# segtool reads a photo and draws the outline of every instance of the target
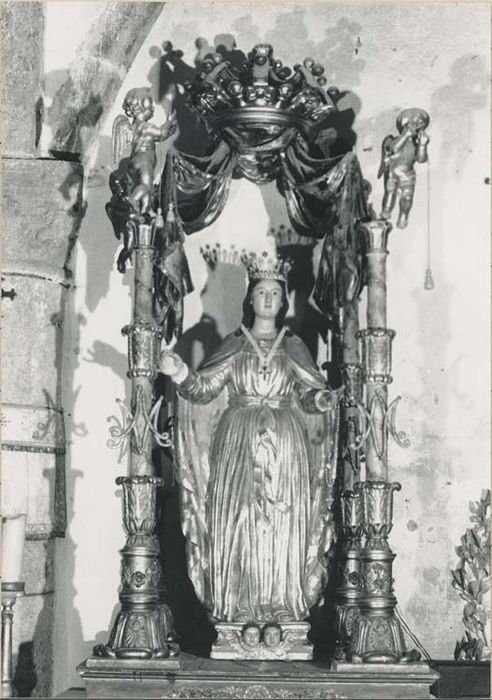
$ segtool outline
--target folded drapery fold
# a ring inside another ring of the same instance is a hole
[[[364,243],[358,225],[373,218],[367,200],[367,187],[356,155],[350,152],[335,158],[325,157],[314,143],[308,142],[300,132],[295,138],[266,140],[268,144],[287,143],[286,147],[267,152],[234,142],[234,149],[224,140],[220,140],[211,154],[204,157],[193,156],[174,149],[169,152],[161,186],[161,204],[164,212],[168,210],[169,202],[175,202],[177,218],[176,229],[191,234],[209,226],[219,217],[227,201],[231,179],[235,176],[243,176],[258,183],[276,180],[279,191],[285,199],[292,228],[301,236],[323,240],[322,250],[313,298],[321,311],[328,317],[336,320],[338,311],[343,305],[357,299],[365,282],[363,266]],[[180,242],[178,268],[187,270],[186,259]],[[163,244],[174,241],[176,234],[171,232],[161,238]],[[182,293],[191,285],[187,272]],[[180,288],[178,283],[174,288],[175,296],[179,296]],[[166,259],[165,251],[161,250],[162,258]]]

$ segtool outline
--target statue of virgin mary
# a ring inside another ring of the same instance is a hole
[[[281,625],[303,621],[320,597],[333,530],[330,506],[335,467],[338,411],[338,392],[330,390],[303,342],[286,328],[284,322],[288,306],[285,284],[288,264],[267,256],[248,256],[249,285],[243,304],[243,318],[240,327],[226,338],[198,372],[186,366],[176,353],[162,352],[160,371],[172,377],[178,391],[176,454],[180,477],[182,524],[187,543],[188,570],[196,592],[215,623],[252,624],[277,623]]]

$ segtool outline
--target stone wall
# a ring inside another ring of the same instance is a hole
[[[65,311],[73,286],[70,258],[82,214],[82,166],[78,163],[38,158],[42,115],[44,35],[44,5],[40,3],[4,3],[2,15],[3,43],[3,176],[2,199],[3,227],[2,306],[2,444],[3,516],[15,515],[19,509],[27,513],[26,534],[22,568],[25,592],[15,606],[13,643],[14,680],[19,695],[49,697],[52,691],[55,576],[55,537],[64,537],[66,528],[65,455],[64,417],[60,391],[62,372],[61,343]],[[24,493],[24,504],[19,503],[18,493]]]
[[[82,196],[83,168],[113,100],[142,42],[163,7],[162,3],[97,3],[79,8],[79,17],[90,18],[78,43],[70,46],[70,61],[63,63],[62,51],[56,53],[62,64],[48,75],[45,68],[46,29],[46,15],[50,8],[41,2],[5,2],[2,9],[3,89],[2,97],[3,169],[2,207],[3,213],[3,267],[2,272],[3,322],[2,327],[3,429],[2,434],[3,516],[27,512],[26,535],[22,572],[27,594],[16,603],[13,647],[15,686],[22,695],[48,696],[52,693],[56,580],[68,576],[68,570],[56,572],[56,538],[65,538],[71,497],[66,488],[67,455],[66,408],[63,399],[63,385],[72,386],[72,378],[63,357],[64,321],[74,313],[73,251],[85,207]],[[55,33],[62,43],[70,29],[58,26]],[[78,13],[71,11],[70,24]]]

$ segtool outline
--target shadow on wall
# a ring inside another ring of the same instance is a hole
[[[423,415],[432,416],[432,420],[418,423],[414,449],[415,459],[405,467],[405,474],[418,485],[418,502],[422,509],[422,521],[426,526],[419,534],[419,547],[446,541],[449,497],[448,490],[455,482],[455,470],[461,451],[452,448],[448,439],[443,439],[447,434],[447,408],[457,402],[466,411],[466,396],[461,394],[451,398],[451,394],[456,393],[451,379],[455,374],[455,368],[450,364],[447,349],[452,347],[450,331],[450,310],[454,288],[440,280],[438,288],[432,293],[435,299],[430,299],[429,293],[418,289],[412,293],[412,302],[416,305],[419,322],[416,332],[415,345],[417,352],[414,361],[420,375],[420,385],[426,388],[421,395],[415,397],[415,402],[421,409]],[[408,600],[405,611],[410,619],[410,625],[419,638],[425,640],[432,656],[434,647],[439,647],[442,628],[453,626],[453,619],[442,620],[442,609],[436,609],[432,602],[436,599],[447,598],[451,591],[451,599],[456,595],[451,589],[450,569],[454,562],[448,562],[444,551],[442,560],[436,562],[437,566],[428,566],[420,571],[421,584]],[[439,344],[432,343],[428,340],[434,337],[437,324],[439,328]],[[407,527],[411,532],[415,527],[415,522],[409,519]],[[436,619],[429,619],[429,610],[436,610]],[[450,601],[447,614],[453,613],[454,605]],[[432,393],[428,390],[429,384],[436,390]],[[453,650],[449,648],[449,657]]]
[[[59,123],[58,118],[57,109],[53,115],[53,109],[48,109],[46,115],[46,124],[48,128],[52,128],[57,124],[53,137],[53,141],[60,145],[57,150],[51,150],[50,153],[55,156],[80,153],[82,152],[84,143],[82,133],[84,129],[92,130],[98,123],[104,111],[101,95],[92,93],[88,97],[85,104],[80,108],[72,108],[72,112],[66,115],[62,123]],[[62,90],[68,94],[75,90],[70,77],[65,85],[64,83]],[[48,74],[46,79],[50,80],[50,74]]]
[[[444,173],[449,173],[458,179],[462,168],[471,152],[469,145],[472,141],[475,127],[474,111],[486,108],[489,91],[489,75],[484,59],[478,55],[464,55],[457,59],[452,65],[449,72],[449,83],[438,88],[433,94],[431,100],[431,116],[435,132],[441,134],[441,139],[439,157],[439,169]]]
[[[88,205],[84,225],[83,235],[79,238],[79,244],[85,252],[87,273],[85,302],[89,311],[94,311],[109,292],[111,272],[116,269],[117,251],[121,244],[115,237],[111,223],[105,212],[105,204],[109,201],[111,194],[108,183],[111,166],[111,138],[104,136],[100,141],[96,167],[87,177]],[[112,369],[120,376],[124,376],[124,371],[121,375],[121,366],[114,355]],[[121,276],[121,283],[128,288],[131,284],[131,273]],[[106,356],[104,364],[111,360]]]

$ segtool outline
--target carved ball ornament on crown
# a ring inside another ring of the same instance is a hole
[[[266,44],[257,44],[248,55],[248,59],[238,68],[232,67],[220,53],[210,53],[200,62],[198,74],[194,81],[185,82],[190,106],[199,114],[210,132],[221,134],[225,140],[236,146],[240,143],[243,148],[255,148],[267,138],[269,150],[281,150],[301,131],[305,136],[313,136],[329,119],[336,109],[334,101],[340,93],[336,87],[325,89],[326,81],[322,65],[309,58],[291,68],[284,66],[280,60],[274,58],[272,45]]]

